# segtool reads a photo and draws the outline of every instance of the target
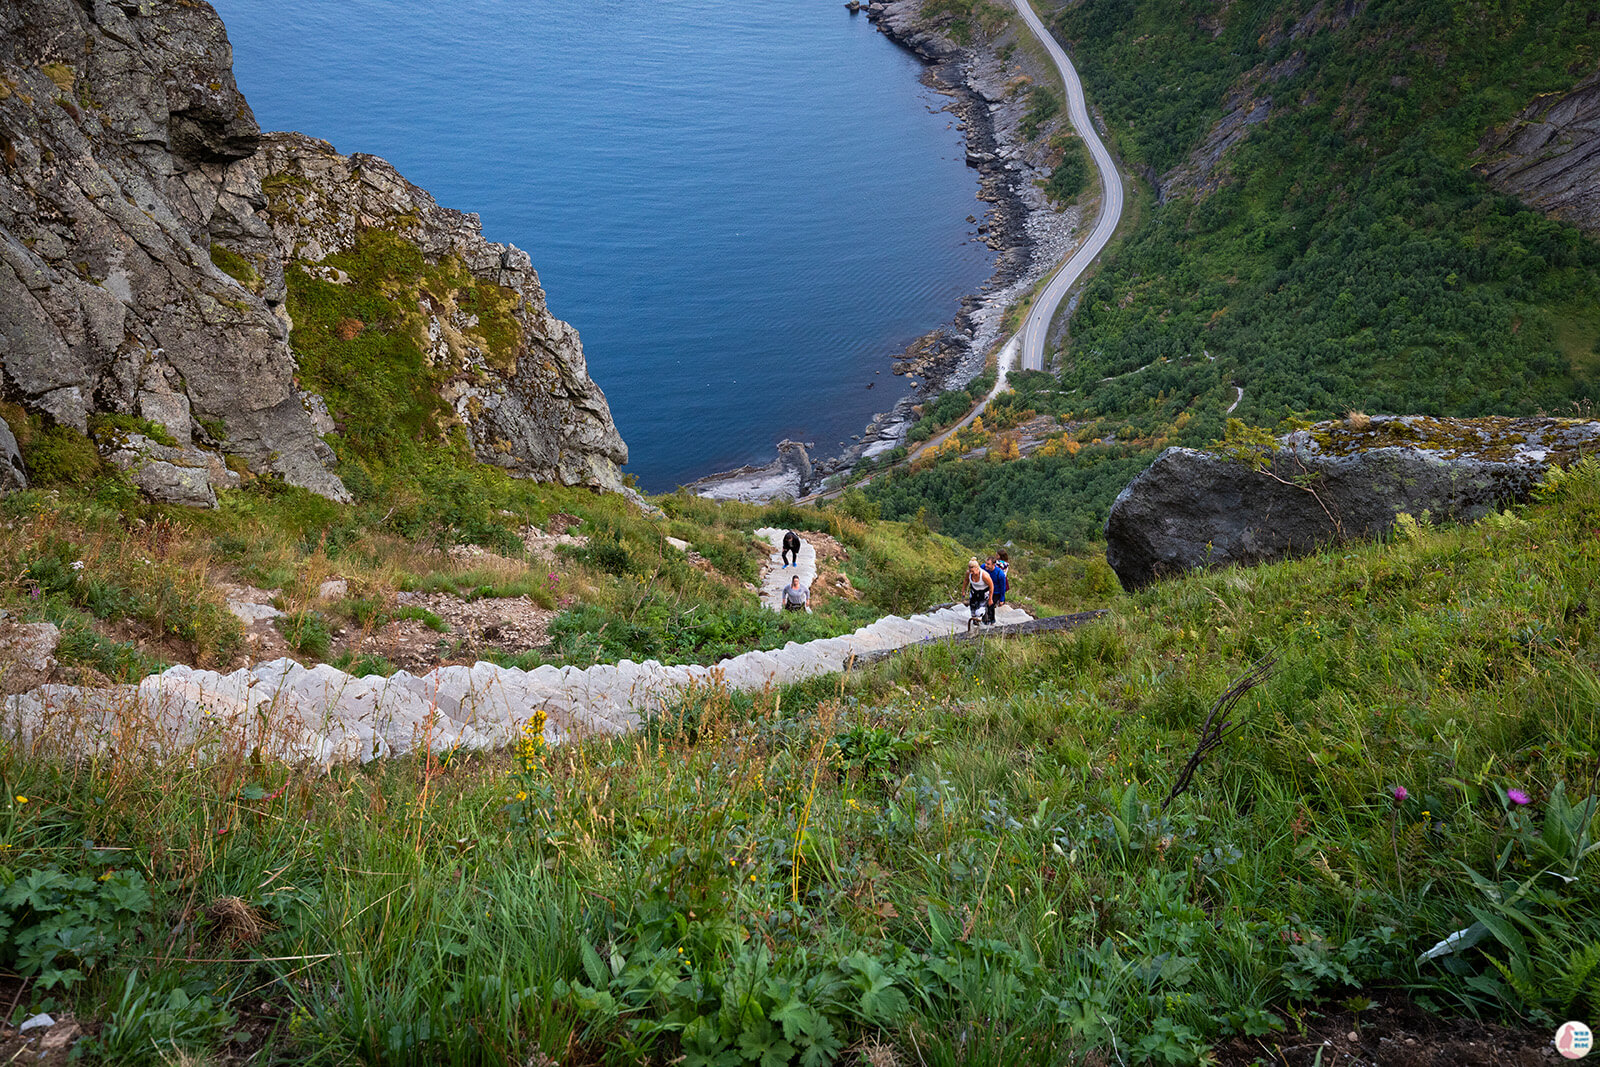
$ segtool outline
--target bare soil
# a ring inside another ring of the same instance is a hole
[[[848,549],[836,539],[827,534],[807,531],[801,535],[816,551],[817,578],[813,584],[813,593],[851,601],[860,601],[861,595],[853,586],[843,570],[843,564],[849,557]]]
[[[1404,997],[1392,997],[1358,1014],[1342,1008],[1324,1013],[1308,1012],[1299,1022],[1291,1022],[1290,1032],[1265,1038],[1236,1038],[1215,1048],[1219,1067],[1440,1067],[1540,1067],[1567,1062],[1553,1049],[1553,1032],[1512,1028],[1465,1018],[1444,1019],[1430,1014]]]

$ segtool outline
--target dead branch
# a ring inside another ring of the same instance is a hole
[[[1162,803],[1163,810],[1189,787],[1196,772],[1207,755],[1221,745],[1225,737],[1237,728],[1238,723],[1230,717],[1237,704],[1249,691],[1262,683],[1271,675],[1276,663],[1276,653],[1270,653],[1257,661],[1250,670],[1218,698],[1200,728],[1196,746],[1178,776],[1171,790]]]

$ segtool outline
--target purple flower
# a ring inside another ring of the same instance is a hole
[[[1518,789],[1506,789],[1507,798],[1510,802],[1519,806],[1523,806],[1530,803],[1530,798],[1526,793]]]
[[[1404,786],[1396,786],[1393,791],[1393,795],[1396,802],[1402,802],[1406,800],[1408,796],[1408,792]]]

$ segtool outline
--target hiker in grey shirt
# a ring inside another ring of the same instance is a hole
[[[795,575],[792,579],[790,585],[784,588],[782,598],[784,610],[791,611],[808,610],[809,588],[801,586],[799,576]]]

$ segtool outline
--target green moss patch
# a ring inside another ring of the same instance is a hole
[[[220,269],[252,292],[260,293],[263,285],[260,275],[246,258],[221,244],[214,242],[209,247],[210,260]]]

